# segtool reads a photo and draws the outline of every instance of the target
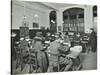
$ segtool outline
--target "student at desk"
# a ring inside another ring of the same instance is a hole
[[[59,52],[58,49],[60,45],[59,36],[59,34],[57,34],[55,35],[56,39],[56,40],[50,43],[50,46],[48,50],[50,51],[48,52],[49,58],[49,63],[48,72],[54,72],[54,68],[58,66],[58,56]]]
[[[80,33],[77,33],[74,37],[74,42],[73,40],[75,46],[76,45],[80,45],[80,41],[81,43],[80,39],[81,41]]]

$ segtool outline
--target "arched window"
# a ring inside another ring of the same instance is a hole
[[[63,26],[64,29],[62,30],[66,31],[70,31],[79,32],[84,32],[84,10],[85,9],[81,8],[75,7],[77,8],[72,8],[68,9],[63,12],[63,16],[64,26],[63,24],[64,28]]]
[[[53,33],[57,31],[57,27],[56,18],[56,11],[51,11],[49,15],[50,19],[50,31]]]

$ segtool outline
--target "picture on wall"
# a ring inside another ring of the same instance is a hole
[[[33,28],[39,28],[39,24],[34,22],[33,24]]]

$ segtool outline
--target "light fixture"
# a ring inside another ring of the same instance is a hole
[[[40,15],[36,14],[34,16],[34,21],[35,23],[39,23],[39,16]]]
[[[24,13],[22,22],[22,26],[27,27],[28,27],[28,23],[29,24],[27,20],[26,14],[26,10],[25,1],[24,3]]]
[[[34,17],[37,18],[39,17],[38,14],[35,14]]]
[[[28,23],[26,15],[24,15],[22,23],[22,26],[27,27],[28,27],[29,23]]]
[[[55,23],[55,21],[53,20],[50,21],[53,23]]]

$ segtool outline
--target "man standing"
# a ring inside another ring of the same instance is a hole
[[[96,33],[95,33],[93,28],[89,29],[91,30],[90,38],[89,41],[91,48],[93,52],[96,52],[97,47],[96,46],[97,42],[96,41]]]

